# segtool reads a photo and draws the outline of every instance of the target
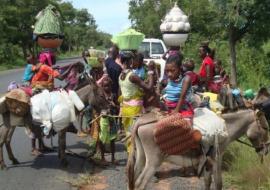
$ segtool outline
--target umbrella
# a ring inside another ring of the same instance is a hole
[[[114,36],[113,37],[111,40],[114,44],[118,45],[121,50],[137,50],[139,47],[145,36],[143,33],[138,32],[135,30],[131,28],[128,29]]]

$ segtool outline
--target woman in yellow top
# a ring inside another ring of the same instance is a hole
[[[121,104],[121,108],[120,113],[122,117],[123,115],[122,122],[125,131],[127,136],[131,132],[131,128],[134,122],[136,116],[140,115],[143,110],[143,93],[150,92],[154,91],[154,66],[148,69],[148,73],[149,80],[147,84],[138,76],[132,72],[134,65],[134,60],[136,56],[133,52],[129,51],[121,54],[121,61],[123,65],[123,70],[119,77],[119,83],[121,92],[121,96],[119,97],[119,101]],[[130,140],[127,143],[127,151],[130,152]]]

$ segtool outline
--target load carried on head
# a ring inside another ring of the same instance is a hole
[[[103,59],[105,59],[105,52],[101,50],[90,48],[88,51],[90,56],[88,58],[87,56],[87,61],[90,65],[93,68],[102,67],[103,65]]]
[[[64,38],[62,24],[60,17],[61,17],[60,14],[53,5],[48,5],[46,8],[39,12],[37,16],[36,15],[36,20],[37,20],[35,24],[33,33],[39,45],[44,48],[55,48],[59,47],[62,43]]]
[[[111,40],[113,43],[117,45],[120,49],[120,50],[124,51],[131,50],[138,50],[139,47],[145,36],[141,33],[131,28],[128,29],[114,36],[113,37]]]
[[[175,3],[174,7],[167,13],[161,25],[160,24],[160,29],[163,35],[163,39],[166,45],[169,46],[179,46],[185,42],[188,36],[188,34],[190,30],[190,24],[188,20],[188,16],[178,7],[176,3]]]

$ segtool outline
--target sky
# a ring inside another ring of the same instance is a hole
[[[74,7],[79,9],[86,8],[94,17],[99,30],[109,33],[113,35],[118,33],[131,26],[130,22],[128,18],[129,13],[128,12],[128,4],[129,0],[66,0],[72,3]]]

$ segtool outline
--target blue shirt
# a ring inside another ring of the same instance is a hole
[[[27,82],[25,81],[31,81],[32,77],[33,77],[34,73],[32,70],[32,64],[27,64],[25,69],[23,77],[23,81]]]
[[[169,80],[167,85],[164,90],[165,92],[165,99],[166,99],[172,102],[178,102],[180,95],[182,91],[183,83],[185,77],[184,77],[178,81],[173,81]],[[192,91],[190,86],[187,91],[187,93],[185,99],[187,102],[191,102],[191,99]]]
[[[142,66],[141,68],[133,69],[133,73],[137,75],[137,77],[138,75],[140,79],[145,80],[146,78],[146,71],[144,67]]]

